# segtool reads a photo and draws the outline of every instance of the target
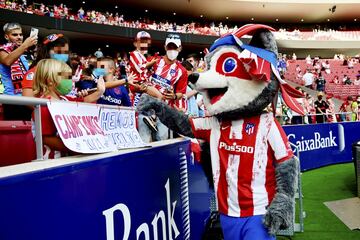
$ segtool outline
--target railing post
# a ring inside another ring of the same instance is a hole
[[[41,106],[39,105],[35,105],[34,111],[35,123],[35,135],[36,151],[36,155],[37,159],[35,160],[43,160],[43,147],[41,122]]]

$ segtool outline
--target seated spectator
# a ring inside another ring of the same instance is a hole
[[[312,60],[310,56],[311,55],[307,55],[306,59],[305,57],[306,63],[307,64],[309,65],[312,64]]]
[[[34,75],[36,71],[36,66],[39,61],[43,59],[50,58],[69,63],[69,44],[67,39],[61,34],[51,34],[46,37],[40,44],[37,49],[36,59],[33,62],[30,67],[30,70],[26,73],[24,78],[22,81],[22,96],[33,97],[33,90],[32,88]]]
[[[349,58],[347,63],[348,69],[353,69],[354,67],[354,63],[352,58]]]
[[[79,92],[79,97],[74,98],[65,96],[71,91],[73,86],[71,77],[72,69],[64,62],[52,59],[44,59],[38,62],[33,84],[34,88],[34,96],[40,98],[50,99],[53,101],[84,101],[84,97],[86,96],[88,102],[94,102],[98,100],[105,90],[104,82],[102,78],[98,80],[96,92],[88,95],[87,91],[83,91]],[[41,114],[42,134],[44,146],[44,159],[47,159],[60,157],[69,153],[69,151],[66,147],[57,133],[57,131],[49,111],[47,107],[41,106]]]
[[[331,83],[340,84],[340,81],[338,76],[336,75],[335,75]]]
[[[354,85],[359,86],[360,84],[360,75],[357,75],[355,80],[354,81]]]
[[[324,92],[325,88],[326,81],[322,75],[321,72],[320,72],[316,80],[315,79],[316,86],[316,90],[320,92]]]
[[[326,60],[326,61],[322,63],[322,67],[326,74],[330,74],[331,73],[329,60]]]
[[[293,53],[292,56],[292,60],[296,61],[297,59],[297,57],[295,53]]]
[[[352,83],[353,82],[349,79],[351,78],[346,75],[344,75],[343,81],[343,85],[351,85]]]

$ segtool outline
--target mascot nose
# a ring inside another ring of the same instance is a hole
[[[188,81],[189,81],[193,84],[195,84],[199,78],[199,74],[197,73],[193,73],[188,76]]]

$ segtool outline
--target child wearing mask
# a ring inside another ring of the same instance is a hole
[[[52,34],[45,37],[45,38],[38,47],[36,58],[32,64],[31,63],[30,69],[25,75],[24,79],[22,81],[22,96],[32,97],[34,96],[33,89],[32,90],[33,85],[34,73],[35,75],[37,65],[40,60],[50,58],[54,59],[68,63],[69,61],[69,44],[67,39],[61,34]]]
[[[97,83],[97,89],[94,93],[90,94],[85,90],[80,92],[78,97],[67,97],[66,95],[71,91],[73,86],[71,77],[72,75],[72,70],[67,64],[62,61],[51,59],[43,59],[38,62],[36,71],[33,82],[34,97],[49,99],[52,101],[79,101],[94,102],[98,100],[105,90],[105,85],[102,78],[99,79]],[[69,151],[66,147],[57,133],[57,131],[49,111],[47,107],[43,106],[41,108],[41,114],[42,134],[44,146],[44,159],[49,159],[61,157],[69,153]]]
[[[123,85],[127,84],[131,85],[134,79],[134,75],[130,74],[127,79],[117,79],[115,75],[116,70],[115,63],[113,59],[108,57],[98,59],[96,68],[94,68],[92,74],[95,79],[100,77],[104,77],[105,83],[105,87],[106,89],[103,95],[98,99],[97,103],[101,104],[105,104],[122,106],[126,106],[130,107],[131,105],[129,94],[127,90]],[[88,81],[83,80],[79,82],[80,89],[86,90],[87,89],[91,89],[96,87],[96,84],[94,80]]]

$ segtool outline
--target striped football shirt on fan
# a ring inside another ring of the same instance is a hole
[[[174,93],[180,93],[185,94],[187,85],[187,73],[185,69],[180,62],[176,61],[171,64],[166,64],[166,63],[163,57],[161,57],[154,66],[154,72],[151,78],[151,80],[154,85],[161,93],[165,93],[167,90],[174,89]],[[168,101],[168,105],[175,106],[178,108],[186,110],[186,99],[182,98],[175,101],[171,100]]]
[[[149,76],[146,74],[148,74],[148,70],[146,67],[146,65],[148,62],[144,55],[140,52],[137,50],[136,50],[130,53],[130,63],[129,61],[130,68],[129,72],[135,75],[134,81],[141,82],[148,81]]]
[[[284,132],[280,125],[274,118],[271,112],[261,115],[243,119],[226,122],[219,122],[215,117],[199,118],[190,119],[195,137],[204,139],[210,143],[211,149],[211,156],[213,176],[219,211],[224,214],[235,217],[245,217],[266,214],[266,208],[271,202],[275,193],[276,182],[274,165],[290,159],[293,155],[290,145]]]

